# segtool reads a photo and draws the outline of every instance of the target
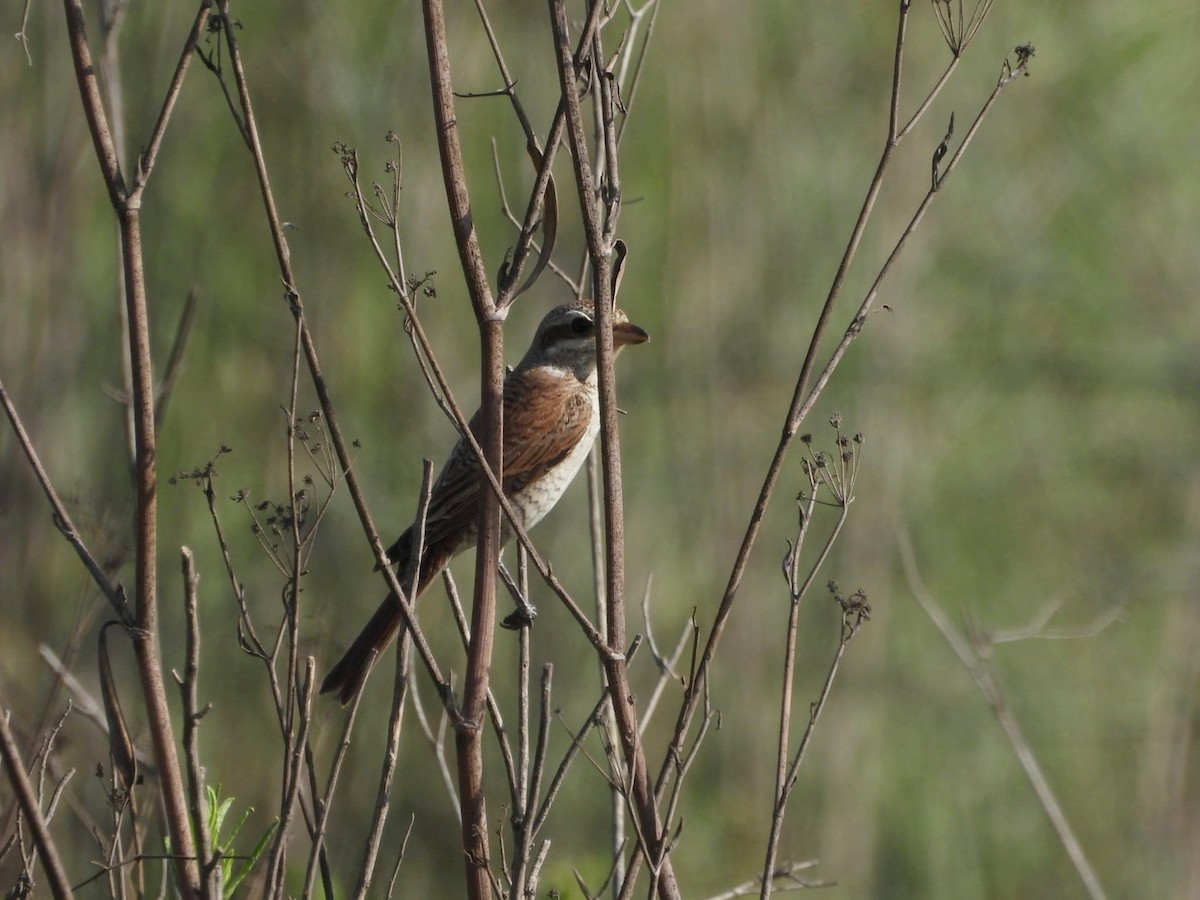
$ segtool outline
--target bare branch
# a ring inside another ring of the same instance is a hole
[[[453,700],[448,680],[442,675],[424,635],[416,625],[410,605],[391,566],[367,506],[364,494],[352,467],[353,460],[342,432],[305,317],[301,295],[297,289],[290,261],[290,251],[272,191],[243,66],[228,11],[228,0],[220,0],[218,7],[221,15],[222,29],[233,68],[247,144],[253,159],[276,256],[291,311],[300,321],[300,330],[305,359],[334,449],[357,513],[383,578],[398,599],[403,617],[411,632],[415,648],[431,678],[437,686],[442,702],[453,708]]]
[[[197,13],[180,55],[157,120],[145,151],[140,156],[133,186],[128,200],[133,204],[138,204],[151,174],[172,113],[182,87],[183,81],[201,35],[204,31],[212,6],[212,0],[201,0]]]
[[[74,896],[56,845],[52,838],[25,767],[21,759],[10,725],[8,714],[0,712],[0,755],[3,759],[8,780],[32,832],[37,851],[48,878],[52,892],[56,898],[69,898]]]
[[[551,23],[554,36],[561,94],[565,105],[575,179],[593,278],[596,318],[597,365],[601,424],[600,436],[605,505],[607,619],[605,637],[609,652],[603,658],[615,718],[632,780],[632,800],[650,864],[659,874],[657,890],[663,900],[680,896],[670,862],[663,854],[662,828],[638,730],[634,693],[629,685],[625,659],[610,652],[625,645],[624,534],[619,438],[615,392],[614,351],[612,335],[614,230],[619,204],[615,148],[615,130],[608,72],[604,68],[598,28],[590,45],[593,77],[601,80],[602,117],[607,183],[603,198],[597,191],[593,181],[578,89],[576,66],[568,41],[565,5],[561,0],[550,0]]]
[[[359,868],[354,895],[357,900],[364,900],[370,886],[382,838],[383,830],[390,808],[390,795],[397,764],[404,709],[409,690],[409,667],[411,647],[406,628],[402,628],[396,643],[396,666],[385,751],[372,819],[368,831],[363,861]],[[416,541],[412,564],[415,571],[419,571],[424,552],[425,526],[433,480],[432,464],[427,458],[423,463],[422,481],[415,524]]]
[[[128,348],[131,366],[132,407],[135,443],[134,477],[136,492],[135,529],[136,559],[135,617],[137,629],[133,636],[144,699],[159,772],[168,828],[173,846],[181,856],[176,872],[178,887],[186,900],[198,891],[199,881],[183,783],[163,680],[158,647],[157,588],[157,482],[154,395],[147,302],[139,214],[141,199],[138,188],[129,193],[119,165],[118,153],[104,108],[85,27],[82,0],[64,0],[69,41],[84,113],[110,200],[119,224]],[[170,92],[160,122],[163,129],[174,97]],[[186,70],[186,60],[177,67],[177,80]]]
[[[155,418],[156,425],[160,428],[169,399],[173,391],[183,360],[199,300],[200,290],[194,286],[186,296],[183,309],[156,397]]]
[[[133,625],[134,617],[126,598],[124,587],[110,582],[106,573],[88,549],[58,495],[34,448],[15,407],[0,380],[0,399],[15,434],[51,507],[55,525],[72,546],[97,585],[113,607],[121,622],[128,627]]]
[[[710,667],[759,532],[768,503],[772,497],[791,443],[801,424],[815,405],[850,345],[862,331],[878,297],[882,283],[889,274],[928,210],[940,187],[955,169],[1002,89],[1018,75],[1026,73],[1033,48],[1017,47],[1018,66],[1012,68],[1007,61],[997,85],[984,103],[962,142],[939,178],[929,189],[901,234],[825,365],[809,387],[816,347],[825,329],[831,305],[840,293],[843,282],[878,194],[896,142],[898,97],[907,10],[910,3],[902,3],[893,76],[892,108],[887,141],[879,164],[819,321],[799,376],[780,440],[759,494],[697,670],[697,676],[689,685],[672,744],[656,782],[656,791],[662,791],[673,754],[677,754],[698,702],[697,694]]]
[[[187,766],[189,799],[193,826],[197,839],[201,880],[201,896],[208,900],[222,897],[221,867],[214,858],[207,809],[207,797],[204,769],[200,761],[197,736],[200,719],[208,712],[209,706],[201,709],[198,704],[198,689],[200,642],[197,589],[199,577],[195,569],[194,555],[188,547],[182,547],[181,560],[184,589],[184,609],[187,628],[186,663],[183,677],[175,676],[181,690],[184,717],[183,744]]]
[[[898,542],[909,588],[925,612],[937,627],[983,695],[1001,727],[1089,896],[1096,900],[1102,900],[1106,895],[1102,885],[1036,757],[1030,744],[1023,734],[992,665],[954,625],[944,610],[928,590],[921,579],[910,537],[903,530],[898,536]]]

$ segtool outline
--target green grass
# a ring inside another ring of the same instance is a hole
[[[817,859],[831,897],[1082,897],[1084,892],[993,717],[909,591],[897,558],[896,530],[910,532],[925,581],[947,609],[988,629],[1019,626],[1059,599],[1062,625],[1080,625],[1117,603],[1118,622],[1089,640],[1002,645],[994,658],[1011,704],[1110,896],[1191,896],[1198,886],[1180,854],[1194,843],[1194,709],[1200,414],[1196,145],[1193,5],[1046,4],[998,3],[947,92],[903,149],[834,322],[838,335],[928,182],[929,157],[952,110],[961,135],[1015,43],[1036,44],[1031,77],[1009,86],[880,297],[893,311],[874,316],[805,429],[823,441],[832,410],[868,437],[851,521],[826,575],[869,592],[877,613],[848,654],[803,774],[780,856]],[[621,359],[630,594],[653,576],[656,637],[669,644],[692,613],[709,623],[780,426],[811,328],[882,146],[894,5],[851,10],[792,4],[740,8],[709,2],[663,8],[624,148],[622,234],[633,250],[621,302],[654,339]],[[360,234],[332,142],[359,146],[367,179],[382,179],[388,128],[405,141],[405,251],[412,272],[436,271],[437,296],[422,311],[464,406],[476,401],[476,345],[441,195],[418,22],[410,9],[361,3],[353,9],[245,7],[241,37],[275,185],[318,347],[347,433],[362,440],[357,465],[382,529],[396,534],[411,518],[423,455],[440,461],[454,437],[425,392],[391,297]],[[0,372],[89,542],[118,545],[128,494],[120,409],[99,387],[120,385],[112,226],[72,82],[58,9],[34,5],[31,67],[16,50],[1,57],[4,241],[0,243]],[[283,431],[292,333],[249,166],[210,74],[191,71],[142,216],[158,365],[190,286],[204,292],[188,359],[160,436],[163,475],[197,466],[228,443],[219,481],[222,513],[252,606],[265,621],[278,613],[279,586],[229,495],[246,487],[254,500],[285,496]],[[687,897],[702,897],[753,876],[764,854],[786,592],[778,570],[802,477],[794,454],[768,518],[714,675],[713,701],[725,718],[697,760],[675,863]],[[278,800],[277,738],[261,673],[236,647],[232,602],[199,492],[161,487],[165,664],[180,666],[183,642],[175,574],[179,543],[197,551],[206,634],[200,699],[215,704],[200,730],[209,779],[254,812],[245,833],[263,834]],[[35,642],[61,643],[84,582],[7,432],[0,433],[0,686],[17,722],[32,722],[49,682]],[[324,667],[377,600],[380,585],[344,494],[326,522],[302,600],[306,647]],[[411,895],[450,896],[462,885],[451,814],[422,742],[409,732],[386,846],[394,854],[411,812],[419,818],[401,876]],[[492,99],[460,102],[476,215],[492,272],[513,238],[499,214],[487,140],[496,135],[512,199],[531,177],[506,103]],[[141,146],[190,14],[133,6],[122,45],[131,150]],[[359,739],[328,836],[340,879],[355,865],[374,790],[389,679],[377,677],[360,713]],[[573,833],[556,844],[543,886],[573,896],[572,866],[600,879],[604,805],[591,770],[580,766],[570,797]],[[556,663],[557,697],[573,727],[593,701],[595,666],[551,596],[539,591],[539,658]],[[534,126],[544,132],[553,104],[541,11],[496,10]],[[579,484],[535,537],[579,596],[589,592],[584,490]],[[816,694],[836,636],[833,606],[821,590],[804,601],[797,700],[801,711]],[[910,109],[948,60],[927,4],[914,4],[905,105]],[[479,29],[467,19],[453,27],[457,88],[479,91],[499,86]],[[515,310],[506,331],[513,360],[560,289],[549,276]],[[573,190],[561,169],[562,262],[574,272],[580,243]],[[104,758],[98,733],[74,719],[66,756],[86,773]],[[341,715],[322,702],[313,728],[320,758],[329,759]],[[75,668],[87,684],[95,677],[90,636]],[[508,678],[511,636],[501,634],[497,677]],[[442,646],[450,646],[434,600],[426,613]],[[667,716],[651,729],[651,759],[659,754]],[[637,685],[648,691],[652,671],[643,655]],[[79,785],[82,802],[99,810],[98,792]],[[85,834],[60,811],[63,834]]]

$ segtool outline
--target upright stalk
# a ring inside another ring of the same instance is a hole
[[[605,635],[608,650],[602,660],[630,783],[627,787],[659,897],[666,900],[680,897],[670,860],[664,854],[663,830],[640,739],[635,697],[629,682],[623,649],[625,645],[624,536],[619,437],[615,396],[614,349],[612,339],[613,284],[612,277],[616,196],[613,174],[616,160],[608,158],[606,170],[610,175],[605,194],[614,209],[603,222],[598,208],[599,200],[591,170],[573,56],[567,34],[566,10],[562,0],[550,0],[549,6],[557,56],[561,95],[566,104],[567,124],[576,184],[593,275],[596,323],[604,503],[607,613]],[[596,79],[606,79],[597,40],[589,48]],[[613,128],[609,109],[602,110],[604,132]],[[611,146],[611,139],[602,138],[604,146]]]
[[[423,11],[435,122],[445,190],[461,264],[479,328],[481,360],[481,401],[478,439],[486,465],[502,485],[503,419],[502,393],[504,380],[503,337],[504,312],[497,309],[490,289],[469,200],[465,169],[458,137],[444,11],[441,0],[423,0]],[[463,849],[468,895],[475,900],[491,897],[486,810],[483,780],[483,734],[495,627],[496,581],[500,547],[500,505],[485,473],[480,473],[480,511],[470,637],[466,675],[460,711],[455,723]]]
[[[191,898],[199,891],[199,878],[182,777],[162,675],[158,631],[156,554],[157,550],[157,480],[154,393],[140,223],[141,192],[150,170],[139,169],[132,191],[127,187],[100,92],[86,31],[81,0],[64,0],[67,28],[81,99],[97,159],[119,226],[132,383],[135,452],[134,475],[136,501],[134,531],[136,546],[135,597],[135,622],[132,635],[164,805],[167,826],[176,860],[176,881],[182,897]],[[177,91],[178,77],[168,97],[160,123],[163,127]],[[182,60],[178,72],[187,67]]]

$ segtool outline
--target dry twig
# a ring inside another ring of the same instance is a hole
[[[972,640],[962,634],[954,625],[949,616],[928,590],[921,579],[911,540],[906,532],[901,532],[898,539],[901,556],[910,589],[925,612],[937,627],[975,683],[996,717],[1085,889],[1093,900],[1102,900],[1106,895],[1102,885],[1034,753],[1031,745],[1025,737],[1007,700],[990,658],[989,650],[978,639]]]

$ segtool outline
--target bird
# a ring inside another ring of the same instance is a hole
[[[582,300],[557,306],[542,318],[529,348],[517,366],[506,376],[503,386],[502,488],[517,520],[528,531],[552,509],[586,460],[600,427],[597,373],[595,308],[592,301]],[[465,439],[460,438],[448,457],[430,493],[425,523],[424,548],[417,576],[413,554],[417,540],[414,522],[387,551],[388,561],[395,566],[404,593],[413,603],[457,555],[476,544],[481,484],[479,459]],[[321,694],[335,693],[343,706],[356,697],[373,663],[398,632],[403,621],[395,594],[389,594],[321,684]],[[648,341],[650,336],[615,305],[610,318],[614,350]],[[502,520],[501,546],[513,536],[506,517]],[[468,423],[477,435],[481,414],[478,410]]]

